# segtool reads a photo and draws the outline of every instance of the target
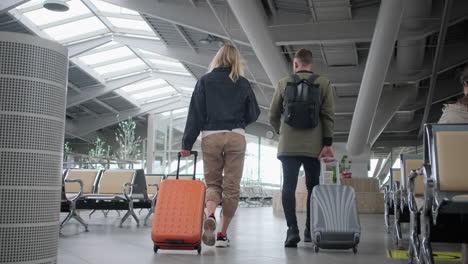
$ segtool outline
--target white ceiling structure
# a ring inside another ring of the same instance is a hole
[[[262,110],[261,119],[247,131],[263,137],[269,129],[267,113],[277,80],[289,73],[293,53],[303,47],[311,49],[314,55],[314,66],[317,73],[327,76],[331,81],[335,92],[336,114],[335,136],[337,141],[357,140],[376,147],[417,145],[422,121],[432,122],[437,119],[441,103],[462,93],[456,77],[459,68],[468,62],[468,0],[450,0],[452,7],[446,8],[443,0],[423,0],[401,1],[401,6],[390,7],[389,0],[140,0],[69,0],[70,11],[63,13],[50,12],[41,7],[41,1],[8,0],[0,4],[0,30],[27,32],[58,41],[70,49],[70,63],[67,116],[67,134],[82,138],[88,133],[107,127],[129,116],[141,116],[151,112],[160,112],[187,107],[196,80],[206,73],[210,61],[221,43],[233,43],[239,48],[246,66],[246,76],[252,83]],[[383,52],[389,55],[387,60],[372,65],[366,64],[373,48],[377,50],[374,31],[379,23],[385,27],[385,18],[377,14],[386,12],[399,13],[395,35],[396,44],[387,45]],[[363,77],[369,69],[378,68],[388,64],[379,80],[374,98],[363,103],[372,104],[370,113],[355,115],[356,104],[368,80]],[[352,122],[369,125],[365,133],[352,126]],[[438,47],[443,47],[443,56],[435,60]],[[446,31],[442,42],[438,41],[441,29]],[[436,77],[435,87],[431,89],[431,75]],[[364,134],[361,138],[354,138],[356,134]]]

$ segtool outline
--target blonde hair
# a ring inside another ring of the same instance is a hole
[[[231,71],[229,76],[234,82],[238,80],[243,73],[243,68],[239,51],[233,46],[229,44],[225,44],[224,46],[219,49],[215,56],[210,64],[209,71],[210,73],[214,68],[223,67],[231,67]]]

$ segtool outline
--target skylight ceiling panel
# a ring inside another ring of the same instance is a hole
[[[183,65],[181,63],[177,62],[168,61],[157,59],[149,59],[153,67],[159,70],[166,70],[183,72],[187,72],[187,71]]]
[[[80,57],[78,58],[86,64],[91,66],[100,63],[104,63],[107,61],[111,61],[117,59],[126,57],[134,55],[134,53],[126,46],[122,47],[121,47],[96,53]]]
[[[48,9],[42,8],[28,12],[24,13],[25,16],[36,24],[36,25],[41,26],[51,23],[56,22],[63,20],[67,20],[75,17],[79,17],[85,15],[92,15],[91,11],[79,0],[73,0],[68,2],[70,9],[66,12],[59,12],[49,11]]]
[[[125,70],[130,69],[141,66],[145,66],[146,65],[141,59],[137,58],[133,59],[132,59],[116,63],[114,63],[107,65],[95,68],[93,69],[97,72],[102,75]]]
[[[92,35],[93,31],[97,35],[102,34],[103,31],[108,31],[106,26],[96,17],[92,17],[80,20],[53,27],[45,29],[44,32],[48,34],[52,38],[60,42],[66,42],[67,39],[75,38],[76,37],[83,36],[83,37]]]
[[[114,27],[119,28],[135,30],[140,30],[144,31],[153,32],[151,28],[145,21],[141,20],[128,19],[122,18],[109,17],[107,18]]]
[[[174,88],[170,86],[165,86],[167,87],[164,87],[145,92],[139,93],[132,95],[133,98],[139,101],[150,100],[157,97],[170,95],[175,94],[177,93],[175,89]]]
[[[95,5],[98,10],[102,12],[106,12],[118,14],[131,15],[138,15],[140,14],[136,11],[130,9],[124,8],[120,6],[112,4],[102,1],[95,0],[91,0],[91,2]]]
[[[161,79],[149,79],[151,80],[146,80],[120,88],[124,91],[128,93],[136,93],[143,90],[147,90],[149,88],[156,88],[168,86],[167,82],[165,80]]]

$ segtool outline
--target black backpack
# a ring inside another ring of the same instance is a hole
[[[306,129],[314,128],[318,125],[320,112],[320,85],[313,82],[320,76],[314,73],[309,79],[301,79],[298,75],[294,74],[290,77],[292,77],[294,81],[288,83],[285,89],[285,101],[284,122],[293,128]]]

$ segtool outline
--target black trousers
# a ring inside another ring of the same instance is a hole
[[[306,178],[306,185],[308,193],[307,206],[307,215],[306,226],[310,231],[310,201],[313,187],[319,184],[320,168],[320,161],[316,158],[297,156],[283,156],[279,158],[282,163],[283,171],[283,179],[282,202],[285,215],[288,227],[297,227],[296,206],[296,199],[295,194],[298,180],[298,176],[301,165],[303,165]]]

